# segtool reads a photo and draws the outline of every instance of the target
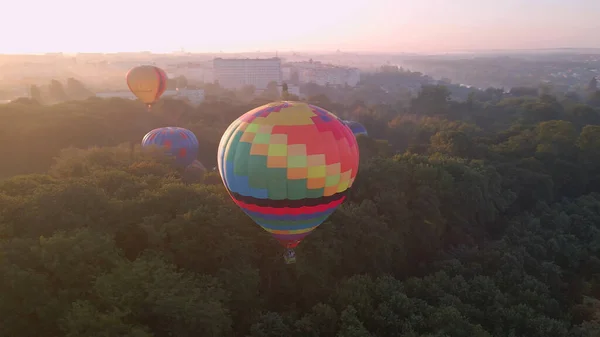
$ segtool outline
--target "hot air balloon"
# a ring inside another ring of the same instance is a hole
[[[182,179],[184,183],[189,184],[202,182],[206,171],[206,169],[202,163],[197,160],[193,160],[192,164],[188,165],[182,173]]]
[[[362,135],[368,136],[367,130],[366,129],[363,125],[359,123],[354,121],[344,120],[343,122],[350,128],[355,136]]]
[[[178,166],[185,167],[193,163],[197,156],[198,152],[198,141],[193,132],[184,128],[174,127],[165,127],[155,129],[147,133],[142,140],[142,147],[155,146],[166,148],[168,154],[175,157],[175,161]]]
[[[221,138],[218,154],[218,166],[221,177],[234,202],[262,228],[273,235],[286,250],[284,257],[287,263],[295,262],[294,248],[308,235],[331,215],[343,201],[357,174],[359,159],[358,145],[354,136],[338,117],[319,107],[302,102],[285,101],[267,104],[247,112],[232,123]]]
[[[135,67],[128,71],[126,78],[128,86],[132,93],[140,99],[143,103],[147,104],[149,108],[159,99],[166,89],[168,78],[164,70],[154,66],[148,65]]]

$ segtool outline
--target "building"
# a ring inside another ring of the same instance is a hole
[[[289,81],[292,79],[292,75],[294,70],[293,67],[289,66],[286,66],[282,67],[282,80],[285,81]]]
[[[332,65],[309,61],[310,62],[298,62],[290,63],[289,66],[293,69],[289,72],[298,74],[298,78],[301,83],[315,83],[322,86],[330,85],[335,86],[343,86],[347,85],[353,87],[357,85],[360,80],[360,73],[359,69]]]
[[[293,85],[289,84],[288,87],[288,92],[289,94],[297,96],[301,98],[303,96],[300,92],[300,87],[298,86]],[[281,96],[283,90],[283,86],[282,85],[278,85],[278,90]]]
[[[203,102],[205,98],[205,94],[203,89],[187,89],[183,89],[171,90],[166,90],[160,98],[167,98],[179,99],[187,101],[193,105],[197,105]],[[137,98],[134,94],[129,91],[120,91],[118,92],[106,92],[96,93],[96,97],[103,98],[121,98],[125,99],[136,100]]]
[[[190,104],[194,105],[198,105],[204,101],[205,97],[205,93],[203,89],[191,89],[184,88],[176,90],[170,90],[176,93],[167,97],[173,97],[177,99],[187,100]]]
[[[175,78],[180,76],[184,76],[188,81],[190,83],[214,83],[214,78],[212,64],[207,64],[204,62],[184,62],[186,63],[169,64],[163,68],[168,74],[170,78]]]
[[[274,82],[281,84],[282,80],[281,65],[281,61],[279,58],[259,59],[230,59],[216,58],[213,62],[214,79],[219,83],[221,87],[229,89],[238,89],[248,85],[254,86],[258,90],[264,90],[270,82]]]

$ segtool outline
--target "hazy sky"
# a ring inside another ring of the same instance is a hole
[[[169,52],[183,48],[187,51],[220,51],[327,50],[433,52],[472,49],[507,49],[573,47],[600,47],[600,0],[299,0],[215,0],[211,2],[202,0],[107,0],[97,1],[75,0],[8,0],[1,7],[0,29],[2,33],[0,53],[81,52],[148,51]]]

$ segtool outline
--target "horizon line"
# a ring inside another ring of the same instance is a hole
[[[339,49],[318,50],[314,49],[282,49],[266,50],[222,51],[198,51],[184,50],[163,51],[159,52],[146,50],[130,51],[125,50],[121,51],[59,51],[37,52],[11,53],[0,53],[0,56],[44,56],[61,54],[66,55],[89,54],[102,54],[106,55],[117,54],[146,54],[155,55],[192,54],[207,55],[224,54],[276,54],[281,53],[285,54],[296,53],[337,54],[335,53],[352,54],[375,55],[433,55],[479,53],[525,52],[540,51],[570,51],[583,50],[600,52],[600,47],[553,47],[551,48],[512,48],[500,49],[496,48],[490,49],[460,49],[444,51],[416,52],[418,51],[392,51],[370,50],[355,50],[349,49],[345,50]]]

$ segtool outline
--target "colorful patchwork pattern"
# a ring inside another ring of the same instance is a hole
[[[344,201],[346,193],[354,181],[358,170],[359,155],[356,140],[350,129],[345,126],[339,118],[324,109],[302,102],[276,102],[259,107],[244,114],[230,125],[221,138],[218,155],[218,167],[224,183],[234,201],[258,224],[277,238],[285,247],[292,248],[327,218]]]
[[[155,129],[145,135],[142,141],[142,147],[155,146],[166,148],[167,154],[174,156],[177,165],[186,166],[192,164],[197,157],[199,144],[197,139],[193,132],[184,128],[174,127],[165,127],[161,128]]]

